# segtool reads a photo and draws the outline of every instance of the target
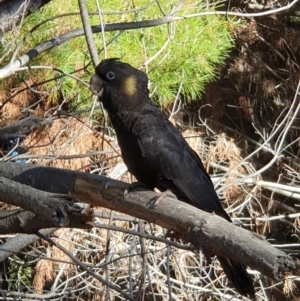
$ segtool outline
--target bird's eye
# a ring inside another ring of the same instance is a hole
[[[106,74],[106,78],[109,80],[113,80],[115,77],[115,73],[111,71]]]

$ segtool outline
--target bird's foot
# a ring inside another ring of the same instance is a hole
[[[155,202],[157,204],[162,200],[167,197],[178,199],[177,198],[170,190],[165,190],[167,191],[162,192],[157,198]]]
[[[131,192],[135,191],[152,190],[153,190],[153,187],[151,187],[148,185],[141,182],[133,182],[133,184],[132,182],[124,192],[124,196]]]
[[[151,200],[151,207],[153,207],[155,209],[162,200],[167,197],[173,198],[177,199],[177,197],[169,190],[167,190],[161,193],[157,196]]]

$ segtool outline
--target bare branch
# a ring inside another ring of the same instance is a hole
[[[70,216],[73,214],[72,224],[73,224],[83,228],[92,228],[85,223],[86,219],[90,219],[80,212],[79,208],[73,208],[68,196],[55,194],[39,190],[23,184],[1,177],[0,178],[0,201],[17,206],[30,211],[7,211],[1,212],[2,217],[1,222],[1,233],[11,233],[16,232],[35,233],[39,228],[56,227],[63,227],[70,226],[71,222]]]
[[[198,248],[203,247],[212,255],[219,254],[238,261],[255,269],[272,278],[281,279],[287,270],[299,272],[299,268],[289,256],[273,247],[265,240],[251,232],[238,227],[213,214],[204,212],[177,200],[166,197],[163,202],[155,203],[157,193],[150,191],[143,191],[131,192],[124,197],[124,190],[128,188],[128,184],[101,176],[90,174],[24,164],[1,163],[0,168],[0,175],[28,185],[54,193],[63,193],[70,192],[77,198],[86,203],[107,208],[129,214],[157,224],[174,232],[180,237],[191,242]]]
[[[113,289],[118,292],[128,300],[134,301],[134,300],[131,296],[127,294],[121,289],[119,287],[112,283],[107,281],[97,273],[94,272],[78,259],[70,252],[65,248],[61,245],[55,242],[51,239],[39,231],[38,236],[41,238],[47,241],[51,244],[54,245],[61,250],[66,254],[85,271],[94,277],[105,285]]]
[[[4,261],[7,258],[13,254],[15,254],[24,248],[33,243],[39,239],[39,237],[33,234],[19,234],[14,237],[11,238],[6,242],[0,245],[0,262]],[[39,231],[45,235],[50,235],[57,228],[49,228],[47,229],[43,229]],[[33,223],[34,225],[34,222],[30,222]]]
[[[78,0],[79,5],[80,9],[80,13],[84,29],[85,35],[85,36],[90,54],[93,62],[94,67],[96,67],[99,63],[99,59],[96,47],[92,34],[91,26],[89,21],[89,17],[87,9],[85,0]]]
[[[53,118],[49,118],[41,119],[33,115],[26,117],[11,125],[4,127],[0,128],[0,142],[3,141],[7,141],[14,138],[26,136],[27,135],[33,131],[38,129],[45,125],[50,124],[53,122]]]

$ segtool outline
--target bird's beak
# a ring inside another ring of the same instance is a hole
[[[96,95],[101,99],[103,95],[104,90],[103,83],[102,79],[96,74],[95,74],[91,77],[90,82],[90,89],[93,94]]]

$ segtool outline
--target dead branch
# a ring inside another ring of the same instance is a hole
[[[43,119],[36,117],[38,116],[31,115],[18,121],[11,125],[0,128],[0,143],[2,140],[2,142],[10,140],[14,138],[24,138],[33,131],[53,122],[53,118],[47,118]]]
[[[53,168],[25,164],[3,163],[0,166],[0,176],[52,193],[70,193],[82,202],[115,210],[152,222],[175,232],[180,237],[191,242],[198,248],[202,247],[209,251],[211,255],[220,255],[231,258],[259,271],[265,275],[277,280],[282,278],[286,272],[294,271],[299,274],[299,265],[283,252],[275,248],[261,237],[249,231],[238,227],[211,213],[204,212],[178,200],[166,197],[162,202],[155,204],[157,194],[151,191],[138,191],[129,193],[124,198],[124,190],[128,188],[128,184],[101,176]]]
[[[80,228],[90,228],[92,227],[87,225],[86,221],[92,221],[83,213],[81,213],[79,209],[74,207],[70,201],[70,196],[60,195],[55,194],[39,190],[23,184],[4,178],[0,177],[0,201],[13,205],[18,206],[29,211],[20,210],[4,211],[0,213],[0,233],[2,234],[18,232],[19,233],[36,233],[40,228],[59,227],[67,227],[73,225]]]
[[[14,237],[11,238],[0,246],[0,262],[2,262],[7,258],[13,254],[19,252],[30,244],[31,244],[38,240],[40,238],[39,237],[33,234],[27,235],[29,234],[19,234]],[[55,232],[56,228],[49,228],[47,229],[43,229],[39,231],[45,235],[50,235],[54,230]]]

